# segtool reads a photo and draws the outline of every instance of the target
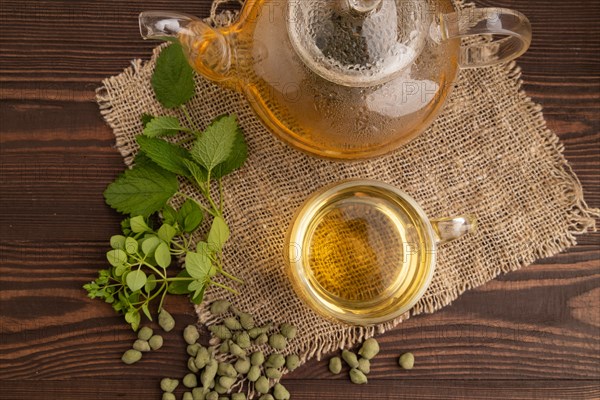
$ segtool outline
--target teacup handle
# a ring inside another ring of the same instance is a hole
[[[469,68],[493,65],[515,59],[524,53],[530,47],[532,35],[531,25],[526,16],[519,12],[503,8],[471,8],[451,13],[442,15],[439,22],[441,39],[450,39],[484,35],[494,35],[491,41],[483,41],[461,46],[459,65],[463,68]]]
[[[430,222],[437,237],[438,243],[444,243],[452,241],[465,235],[466,233],[475,231],[477,227],[477,221],[475,217],[470,215],[465,215],[463,216],[448,218],[432,219]]]

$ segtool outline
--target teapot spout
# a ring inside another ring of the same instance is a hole
[[[230,79],[231,74],[232,54],[229,42],[224,34],[206,24],[198,18],[184,14],[158,11],[146,11],[139,14],[140,35],[145,39],[154,39],[180,42],[190,65],[200,74],[211,80],[220,82]]]

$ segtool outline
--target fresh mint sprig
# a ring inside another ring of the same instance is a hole
[[[162,51],[158,59],[152,81],[157,100],[166,108],[179,110],[184,122],[177,117],[142,114],[143,134],[136,138],[140,148],[134,167],[126,171],[107,187],[104,193],[106,203],[121,213],[129,215],[121,224],[123,235],[113,236],[110,241],[111,248],[106,255],[109,266],[101,270],[96,280],[84,286],[90,298],[102,298],[118,312],[124,314],[126,320],[136,331],[140,324],[142,314],[152,321],[151,303],[158,301],[157,311],[161,310],[166,294],[189,294],[193,304],[201,303],[206,289],[213,285],[234,293],[238,292],[218,277],[238,283],[243,281],[223,270],[222,251],[231,233],[223,215],[223,197],[222,178],[242,166],[247,156],[247,148],[243,133],[233,115],[218,116],[204,131],[197,130],[185,104],[194,94],[193,71],[186,61],[180,45],[173,44]],[[181,180],[188,180],[204,197],[198,200],[187,195],[180,190]],[[194,246],[191,236],[210,221],[207,237]],[[176,274],[170,273],[172,261],[178,257],[184,257],[186,267]],[[179,210],[174,209],[169,203],[175,196],[185,200]],[[157,229],[153,228],[154,215],[163,218]]]

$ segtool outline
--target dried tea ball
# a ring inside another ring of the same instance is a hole
[[[231,400],[246,400],[246,395],[243,393],[235,393],[231,394]]]
[[[281,378],[282,374],[278,369],[272,368],[266,368],[265,373],[265,375],[267,378],[277,380]]]
[[[366,384],[368,381],[366,375],[362,373],[362,372],[355,368],[352,368],[349,373],[352,383],[357,384]]]
[[[193,396],[191,392],[185,392],[183,395],[182,400],[194,400]]]
[[[226,394],[228,389],[224,387],[219,383],[217,383],[216,385],[215,383],[214,391],[218,393],[219,394]]]
[[[235,341],[237,345],[241,347],[242,349],[246,349],[250,347],[251,343],[251,340],[247,332],[241,332],[237,337]]]
[[[298,355],[294,354],[289,354],[286,358],[285,366],[290,372],[295,370],[300,364],[300,360]]]
[[[196,327],[192,325],[187,325],[183,332],[183,337],[187,344],[191,345],[197,343],[195,342],[199,339],[200,335]]]
[[[237,376],[237,372],[233,366],[233,365],[227,362],[219,362],[217,371],[218,375],[231,377],[233,378]]]
[[[255,344],[260,345],[266,344],[268,341],[268,337],[266,333],[262,333],[264,334],[260,334],[255,340]]]
[[[250,369],[251,365],[251,364],[250,360],[244,359],[239,359],[235,362],[234,367],[238,373],[243,375],[247,374]]]
[[[195,357],[194,361],[197,368],[200,369],[204,368],[209,361],[210,359],[210,354],[206,348],[202,346],[200,346]]]
[[[329,368],[330,372],[334,374],[338,374],[340,373],[342,369],[342,365],[341,360],[339,357],[332,357],[329,362]]]
[[[142,356],[142,353],[138,350],[132,349],[125,351],[121,358],[122,362],[129,365],[137,362],[141,360]]]
[[[273,395],[276,400],[289,400],[290,398],[290,393],[282,384],[278,383],[274,385]]]
[[[259,366],[253,365],[249,370],[246,376],[249,381],[252,382],[256,382],[257,380],[260,376],[261,371]]]
[[[357,368],[358,366],[358,360],[356,354],[353,353],[348,350],[343,350],[342,353],[342,358],[350,367],[351,368]]]
[[[264,355],[262,351],[258,351],[251,354],[250,360],[252,365],[260,366],[261,365],[264,363],[265,359]]]
[[[172,393],[170,393],[166,392],[162,394],[162,400],[176,400],[176,396]]]
[[[163,378],[160,382],[160,386],[162,391],[170,393],[174,391],[177,387],[179,385],[179,381],[176,379],[167,378]]]
[[[296,327],[286,323],[280,325],[280,333],[286,338],[290,340],[295,338],[297,332],[297,328]]]
[[[191,372],[195,373],[199,372],[199,368],[196,366],[194,357],[189,357],[187,363],[187,367]]]
[[[370,372],[370,362],[369,360],[364,358],[360,358],[358,362],[359,362],[358,369],[359,370],[365,374],[369,374]]]
[[[148,340],[152,337],[153,333],[153,331],[151,328],[147,327],[142,327],[138,332],[138,339],[145,340],[147,341]]]
[[[208,327],[209,331],[216,337],[222,340],[226,340],[231,338],[232,337],[232,333],[231,332],[226,326],[222,325],[213,325]]]
[[[202,346],[200,344],[196,343],[192,344],[188,344],[186,348],[188,355],[193,357],[197,356],[197,354],[199,350]]]
[[[137,350],[141,352],[147,352],[151,350],[151,348],[148,342],[149,341],[138,339],[133,343],[133,349]]]
[[[248,330],[254,328],[255,325],[253,316],[247,313],[240,313],[239,316],[240,323],[243,329]]]
[[[282,350],[286,348],[287,342],[286,338],[281,334],[275,333],[269,337],[269,344],[272,348],[278,350]]]
[[[210,311],[213,315],[219,315],[224,313],[228,311],[230,306],[231,305],[229,301],[225,300],[216,300],[211,304]]]
[[[194,373],[190,373],[186,375],[185,375],[182,381],[184,386],[188,388],[193,388],[197,386],[197,378],[195,374]]]
[[[172,330],[175,326],[175,321],[171,314],[169,313],[163,308],[160,312],[158,318],[158,322],[162,329],[166,332],[168,332]]]
[[[274,400],[274,397],[270,394],[266,393],[268,394],[264,394],[260,396],[258,400]]]
[[[399,365],[404,369],[409,370],[413,368],[414,366],[414,356],[412,353],[408,352],[400,356],[399,361]]]
[[[255,387],[256,391],[262,394],[264,394],[268,393],[269,389],[269,383],[268,379],[264,376],[260,376],[256,381],[255,383]]]
[[[246,356],[246,352],[237,344],[233,342],[229,342],[229,352],[233,355],[239,358],[245,358]]]
[[[230,330],[241,330],[242,326],[240,322],[234,317],[227,317],[229,318],[225,318],[223,322],[226,327]]]
[[[208,392],[208,390],[202,387],[198,387],[193,389],[192,388],[192,392],[193,400],[205,400],[206,395]]]
[[[215,359],[211,359],[207,364],[201,374],[201,382],[204,388],[208,388],[214,381],[214,379],[218,371],[218,363]]]
[[[362,346],[358,353],[359,355],[368,360],[372,359],[374,357],[378,354],[380,350],[378,342],[373,338],[370,338],[365,341]]]
[[[265,364],[265,367],[277,368],[281,368],[285,363],[285,358],[282,354],[274,353],[270,355],[269,356]]]
[[[222,376],[219,379],[219,384],[224,388],[228,390],[236,381],[236,378],[234,377]]]
[[[219,398],[219,394],[215,391],[211,391],[206,395],[205,400],[218,400]]]

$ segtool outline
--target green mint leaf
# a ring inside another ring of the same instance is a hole
[[[144,239],[141,245],[143,253],[147,256],[153,256],[156,249],[162,242],[159,238],[155,236],[152,236],[145,239]]]
[[[196,280],[200,280],[204,281],[208,280],[209,275],[212,264],[210,258],[205,254],[201,254],[193,252],[188,252],[185,259],[185,268],[189,275]]]
[[[146,217],[163,208],[169,199],[177,192],[179,184],[176,175],[166,170],[151,162],[146,162],[143,166],[138,166],[126,171],[105,189],[104,196],[107,204],[121,213],[127,214],[140,215]]]
[[[146,223],[144,217],[142,216],[135,216],[130,219],[130,227],[131,231],[135,233],[139,233],[143,232],[150,231],[150,229]]]
[[[145,128],[148,124],[150,122],[155,118],[153,115],[145,113],[143,113],[140,118],[143,126]]]
[[[242,167],[247,158],[248,150],[246,142],[241,128],[238,125],[235,131],[235,135],[233,145],[230,154],[226,160],[214,168],[211,175],[216,179],[218,179],[229,174],[234,171]]]
[[[145,286],[147,279],[146,274],[141,270],[134,270],[127,274],[126,279],[126,283],[130,290],[134,292],[139,290]]]
[[[188,177],[190,176],[187,166],[181,161],[186,160],[191,160],[191,155],[187,150],[179,146],[158,138],[152,138],[144,136],[137,136],[136,140],[140,146],[140,150],[145,154],[155,163],[166,170],[176,174]]]
[[[208,236],[207,241],[211,249],[216,249],[221,250],[223,246],[228,239],[230,234],[229,228],[225,221],[222,217],[217,216],[214,219],[209,232]]]
[[[162,212],[162,216],[163,222],[169,224],[173,226],[176,224],[177,220],[177,212],[174,208],[169,205],[167,205],[163,208]]]
[[[115,276],[120,277],[127,271],[131,268],[130,267],[129,265],[118,265],[117,267],[116,265],[114,272]]]
[[[171,263],[171,259],[170,248],[165,242],[161,242],[157,247],[154,254],[155,259],[157,263],[160,267],[165,268],[169,267]]]
[[[157,233],[158,237],[169,245],[173,238],[177,233],[176,229],[170,225],[165,223],[159,229]]]
[[[218,165],[226,161],[232,153],[238,127],[235,116],[224,116],[213,121],[196,141],[191,151],[192,157],[209,171],[213,169]]]
[[[199,166],[196,162],[189,160],[182,160],[183,164],[185,165],[189,172],[189,173],[194,179],[192,183],[200,185],[204,184],[208,179],[208,172],[203,167]]]
[[[188,198],[181,207],[179,211],[177,216],[179,225],[184,232],[191,233],[197,229],[201,223],[204,216],[202,211],[196,202]]]
[[[194,304],[198,305],[202,303],[204,295],[206,288],[209,285],[204,284],[201,288],[195,290],[194,294],[192,295],[192,299],[191,299]]]
[[[150,321],[152,321],[152,317],[150,312],[149,309],[148,303],[144,303],[142,306],[142,310],[146,316]]]
[[[143,135],[150,137],[155,137],[169,135],[174,135],[178,133],[183,130],[186,130],[186,128],[182,127],[178,118],[171,116],[162,116],[155,118],[146,125],[143,131]]]
[[[163,49],[156,61],[156,66],[152,78],[152,85],[157,99],[165,108],[174,108],[182,105],[192,98],[195,92],[193,70],[184,55],[182,47],[179,43],[173,43],[168,48]]]
[[[146,282],[144,286],[144,289],[147,294],[151,294],[151,292],[155,289],[157,285],[156,278],[154,274],[150,274],[148,277]],[[149,317],[150,321],[151,320],[153,319]]]
[[[115,249],[117,250],[111,250],[106,253],[106,257],[108,261],[112,266],[116,267],[125,264],[127,261],[128,257],[126,252],[120,249]]]
[[[125,250],[127,253],[132,255],[137,253],[139,246],[137,240],[136,240],[132,237],[127,237],[126,239],[125,246]]]
[[[125,319],[131,326],[134,331],[136,331],[139,327],[141,321],[141,317],[139,313],[136,309],[130,309],[125,315]]]
[[[178,295],[183,294],[188,294],[192,292],[188,289],[189,281],[174,281],[170,283],[170,284],[167,290],[169,294],[174,294]],[[184,269],[175,277],[179,278],[191,278],[188,272]]]
[[[122,235],[115,235],[110,238],[110,244],[112,249],[118,249],[125,250],[125,245],[126,237]]]

